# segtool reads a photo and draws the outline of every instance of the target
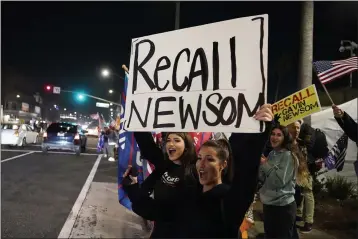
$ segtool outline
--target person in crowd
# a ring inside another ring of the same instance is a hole
[[[255,201],[253,201],[245,215],[245,217],[240,227],[241,235],[242,239],[248,239],[249,237],[248,231],[254,224],[254,205],[256,201],[256,195],[255,193],[254,200]]]
[[[298,120],[301,125],[300,132],[298,137],[300,140],[302,145],[304,145],[307,150],[307,165],[314,182],[316,181],[316,176],[318,171],[322,168],[323,164],[323,159],[328,156],[329,151],[326,136],[320,129],[311,127],[309,124],[303,122],[303,120]]]
[[[353,120],[348,114],[337,106],[335,105],[332,106],[334,117],[344,132],[351,140],[357,143],[358,143],[358,123]]]
[[[291,151],[297,156],[299,163],[297,173],[297,177],[296,184],[297,182],[296,190],[300,195],[296,194],[297,210],[296,223],[304,222],[304,226],[299,229],[303,233],[307,233],[311,231],[313,226],[314,218],[314,209],[315,201],[313,191],[313,179],[307,165],[307,149],[303,141],[299,138],[301,125],[302,121],[297,121],[287,126],[290,134],[292,138],[292,142]],[[301,196],[298,200],[298,196]]]
[[[188,133],[172,132],[165,133],[164,141],[165,143],[163,149],[157,146],[151,132],[133,132],[141,153],[141,156],[154,165],[155,169],[146,179],[141,186],[141,191],[146,195],[154,194],[154,197],[157,202],[164,205],[170,203],[174,205],[183,203],[186,197],[191,197],[190,193],[196,193],[198,182],[197,176],[195,170],[195,163],[197,158],[193,141]],[[146,211],[145,205],[134,203],[131,197],[133,211],[145,219],[155,221],[152,233],[150,238],[172,238],[176,237],[176,233],[179,229],[177,224],[170,221],[157,221],[150,215]],[[176,219],[177,215],[174,213],[169,216]]]
[[[335,105],[332,106],[334,117],[344,132],[349,138],[350,139],[356,143],[356,144],[358,148],[358,123],[353,120],[349,115],[337,106]],[[357,154],[357,159],[354,163],[354,167],[357,178],[358,180],[358,151]]]
[[[239,228],[249,207],[253,200],[257,184],[258,169],[260,162],[261,153],[268,136],[269,127],[266,127],[265,133],[259,133],[245,134],[233,133],[228,141],[220,141],[210,140],[205,142],[200,148],[196,165],[196,170],[202,190],[193,197],[186,197],[181,201],[163,203],[149,197],[147,192],[138,193],[139,185],[135,184],[135,180],[131,181],[131,184],[124,184],[124,188],[127,192],[132,202],[133,211],[141,215],[145,214],[157,223],[160,221],[170,221],[178,225],[173,233],[174,237],[185,238],[237,238],[241,235]],[[254,117],[258,121],[271,122],[273,118],[271,109],[271,105],[263,105]],[[231,186],[223,183],[223,178],[229,170],[229,166],[234,166],[233,175],[234,175]],[[230,150],[232,150],[232,155],[235,160],[230,163]],[[139,208],[144,211],[139,212]]]
[[[106,154],[107,157],[108,155],[108,161],[112,161],[111,162],[115,161],[115,148],[117,144],[118,140],[118,136],[115,131],[107,126],[105,126],[104,129],[104,147]]]
[[[227,138],[224,133],[218,133],[214,134],[213,139],[221,145],[221,147],[226,148],[227,152],[229,153],[228,156],[228,165],[224,170],[222,176],[222,183],[229,185],[231,185],[233,178],[233,158],[231,148],[227,143]],[[255,199],[256,195],[254,195],[254,199],[246,213],[244,218],[240,226],[240,230],[242,238],[243,239],[247,239],[248,237],[248,231],[254,224],[253,206],[255,202]]]
[[[290,150],[292,140],[287,128],[282,126],[275,126],[270,137],[270,142],[273,149],[269,154],[267,158],[262,155],[259,176],[263,184],[259,191],[260,199],[263,204],[264,222],[264,227],[266,238],[295,238],[296,233],[293,231],[296,230],[295,222],[297,206],[295,200],[296,170],[297,172],[298,162]]]

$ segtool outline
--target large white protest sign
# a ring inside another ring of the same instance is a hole
[[[133,39],[131,53],[125,113],[126,129],[130,131],[167,131],[202,132],[261,132],[264,126],[252,118],[262,104],[266,102],[268,41],[268,14],[231,20]]]

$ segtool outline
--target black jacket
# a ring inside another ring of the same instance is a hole
[[[175,164],[169,160],[165,159],[163,152],[155,143],[151,133],[141,132],[135,132],[134,135],[142,156],[144,158],[154,165],[155,169],[141,185],[141,191],[147,196],[154,192],[155,201],[159,204],[165,204],[168,202],[175,204],[180,203],[187,197],[193,197],[190,194],[196,193],[196,191],[200,185],[196,176],[195,165],[190,165],[186,170],[183,166]],[[156,238],[176,237],[177,224],[170,221],[157,221],[150,213],[148,214],[146,209],[143,210],[140,203],[136,204],[132,194],[130,198],[132,202],[132,208],[134,212],[146,219],[156,221],[151,237]],[[177,217],[173,212],[172,217]]]
[[[357,143],[358,143],[357,139],[358,137],[358,123],[353,120],[345,111],[342,118],[339,118],[335,117],[335,118],[337,122],[340,126],[344,132],[351,140]]]
[[[138,185],[123,186],[132,202],[133,210],[140,215],[145,215],[149,218],[157,223],[162,222],[171,222],[176,225],[175,230],[171,233],[172,237],[183,238],[238,238],[239,228],[249,207],[253,200],[257,185],[258,171],[260,163],[261,153],[267,140],[269,131],[268,127],[265,133],[253,134],[232,134],[229,140],[232,150],[234,161],[234,178],[231,186],[223,184],[217,186],[205,193],[200,192],[190,197],[188,193],[184,194],[186,197],[179,197],[181,200],[160,202],[159,200],[150,198],[144,190],[140,190]],[[168,235],[162,235],[168,238]]]

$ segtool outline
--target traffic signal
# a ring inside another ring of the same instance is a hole
[[[50,92],[51,92],[53,87],[51,86],[53,85],[45,85],[45,91]]]
[[[74,94],[75,101],[79,102],[77,103],[82,103],[86,101],[86,97],[87,98],[85,93],[78,93]]]
[[[83,99],[84,101],[84,95],[82,94],[78,94],[77,96],[78,100],[82,101]]]

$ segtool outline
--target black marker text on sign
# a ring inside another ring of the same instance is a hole
[[[260,132],[263,126],[251,118],[265,101],[266,97],[267,53],[267,15],[232,20],[145,37],[136,40],[132,47],[134,51],[131,57],[125,116],[127,130],[134,131],[168,130],[209,132]],[[241,35],[241,31],[247,33]]]

